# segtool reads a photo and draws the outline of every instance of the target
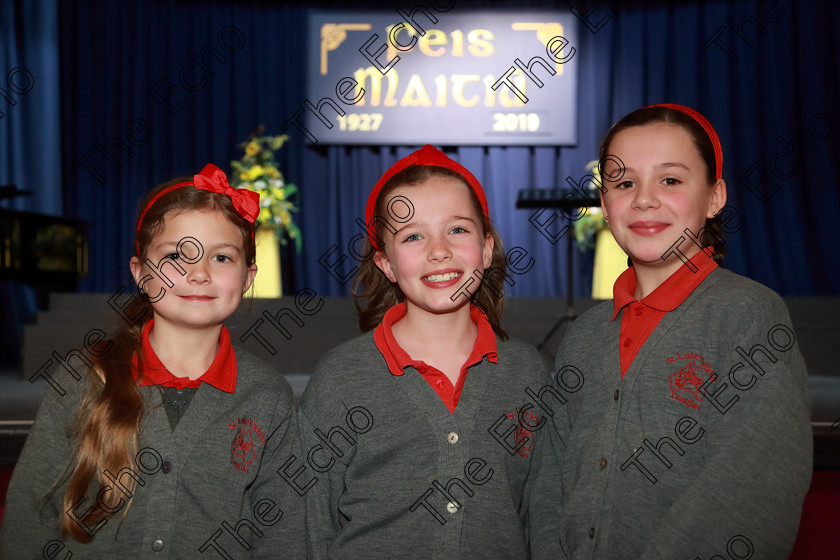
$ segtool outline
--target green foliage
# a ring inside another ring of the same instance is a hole
[[[574,227],[576,241],[580,250],[583,251],[594,249],[597,233],[601,230],[607,227],[601,208],[587,208],[583,216],[575,222]],[[598,164],[598,160],[592,160],[586,166],[586,170],[591,172],[598,184],[601,184],[600,170]]]
[[[301,233],[291,214],[299,211],[292,200],[297,200],[299,192],[296,186],[285,182],[275,155],[288,139],[288,135],[270,136],[262,136],[262,126],[249,139],[241,144],[245,154],[242,158],[231,162],[232,172],[230,178],[231,185],[236,188],[247,188],[260,194],[260,211],[256,227],[272,227],[281,244],[286,244],[286,238],[293,240],[298,254],[302,249]]]

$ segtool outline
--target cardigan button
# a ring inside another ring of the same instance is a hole
[[[167,474],[171,472],[172,466],[170,462],[168,461],[164,461],[161,466],[161,471],[165,474]]]
[[[598,462],[599,468],[603,470],[607,465],[607,461],[606,459],[602,457]]]
[[[158,552],[162,551],[164,547],[164,542],[162,539],[158,538],[154,540],[153,540],[151,544],[151,547],[153,551]]]
[[[447,436],[447,440],[450,444],[454,444],[458,442],[459,437],[457,433],[455,432],[450,432]]]
[[[589,533],[589,538],[592,539],[593,539],[595,534],[595,530],[594,527],[591,527]]]
[[[452,502],[447,503],[447,511],[451,514],[453,514],[457,512],[459,508],[459,506]]]

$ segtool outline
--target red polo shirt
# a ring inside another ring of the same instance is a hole
[[[461,368],[455,387],[444,373],[422,361],[413,360],[400,346],[393,334],[392,326],[406,316],[406,306],[404,302],[393,306],[386,312],[381,323],[374,331],[374,342],[385,359],[391,375],[403,375],[405,367],[413,366],[429,384],[448,408],[450,413],[454,413],[466,379],[468,368],[479,363],[486,357],[493,363],[497,363],[497,343],[495,334],[488,320],[477,307],[470,305],[470,317],[477,327],[477,336],[471,353]]]
[[[236,385],[237,367],[234,349],[231,344],[228,330],[223,325],[219,339],[219,347],[213,362],[207,371],[200,377],[194,380],[184,377],[175,377],[158,358],[149,341],[149,334],[155,321],[152,317],[145,325],[142,332],[142,343],[144,358],[142,370],[143,376],[138,385],[145,386],[157,385],[165,387],[174,387],[178,389],[189,388],[197,388],[203,383],[207,383],[220,390],[227,393],[234,393]],[[136,364],[136,355],[133,364],[135,369],[134,374],[137,379]]]
[[[717,265],[713,259],[706,254],[705,250],[701,250],[689,260],[697,269],[693,272],[685,263],[658,287],[639,302],[634,297],[637,281],[634,268],[630,267],[620,275],[614,285],[614,311],[612,319],[614,321],[622,309],[627,307],[621,318],[619,346],[621,371],[622,379],[644,343],[667,312],[675,310],[708,275]]]

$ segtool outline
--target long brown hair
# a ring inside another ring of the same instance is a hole
[[[406,300],[397,283],[392,283],[376,265],[372,257],[363,262],[353,280],[352,291],[356,308],[359,315],[359,326],[364,333],[377,327],[390,307]],[[505,307],[504,293],[505,280],[508,276],[505,254],[501,239],[489,218],[486,232],[482,221],[482,240],[489,232],[494,242],[491,266],[485,270],[480,285],[470,298],[471,302],[484,312],[495,333],[503,340],[509,338],[499,323]],[[481,218],[484,214],[477,197],[464,178],[457,172],[440,166],[412,165],[390,178],[377,197],[375,216],[387,216],[385,207],[391,193],[399,187],[420,185],[429,179],[435,177],[452,178],[461,181],[468,189],[476,215]],[[385,220],[376,219],[374,230],[379,239],[383,238]],[[366,237],[362,254],[373,256],[374,250]]]
[[[94,359],[94,368],[89,373],[90,387],[82,400],[73,431],[77,444],[70,462],[69,480],[63,499],[63,511],[69,511],[83,497],[93,510],[85,517],[85,524],[91,527],[112,515],[97,502],[98,490],[111,482],[104,474],[106,470],[117,476],[121,469],[135,465],[135,455],[140,447],[139,428],[145,409],[145,403],[132,371],[132,362],[143,363],[142,330],[153,313],[147,297],[138,297],[125,315],[136,318],[133,324],[123,322],[110,340],[113,345],[107,353]],[[207,209],[221,211],[242,233],[245,261],[248,266],[254,263],[256,253],[253,237],[254,226],[237,212],[228,196],[188,186],[165,193],[149,207],[136,234],[136,245],[141,263],[145,258],[151,242],[164,226],[164,219],[174,213]],[[92,536],[86,532],[68,515],[63,515],[59,526],[62,538],[69,535],[81,542],[89,542]],[[158,193],[170,186],[191,181],[192,177],[181,177],[161,184],[146,196],[140,208],[145,208]],[[130,477],[123,477],[129,492],[134,493],[136,482]],[[114,512],[120,499],[104,506]],[[123,507],[122,519],[124,519],[131,501]]]
[[[706,181],[710,189],[716,183],[715,170],[715,154],[713,144],[707,133],[697,121],[682,111],[660,106],[654,106],[636,110],[625,116],[611,127],[601,144],[599,152],[599,168],[603,174],[603,170],[610,155],[609,147],[616,135],[624,129],[656,123],[663,123],[674,124],[683,128],[690,136],[706,168]],[[712,257],[721,267],[726,253],[724,235],[719,215],[712,218],[707,218],[700,239],[703,246],[711,245],[714,251]]]

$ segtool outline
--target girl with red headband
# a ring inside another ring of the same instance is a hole
[[[298,407],[301,436],[310,469],[300,480],[313,484],[306,493],[310,549],[316,559],[399,558],[529,558],[556,558],[561,555],[558,532],[546,533],[544,520],[558,517],[559,473],[549,440],[542,438],[543,414],[525,393],[548,384],[545,367],[536,349],[508,338],[499,322],[504,303],[505,258],[501,242],[491,223],[483,189],[471,172],[428,144],[397,163],[381,177],[367,200],[367,259],[355,278],[354,289],[363,335],[330,351],[320,360]]]
[[[236,309],[256,276],[254,225],[259,209],[259,194],[231,188],[222,170],[208,164],[200,174],[163,184],[147,195],[136,227],[136,256],[130,260],[131,271],[144,296],[126,311],[127,320],[113,338],[90,343],[95,357],[86,376],[75,378],[55,367],[55,374],[64,394],[48,390],[10,483],[0,545],[3,558],[124,558],[149,555],[158,558],[194,558],[206,551],[228,557],[300,558],[305,552],[303,502],[275,472],[274,461],[297,450],[291,388],[279,372],[241,349],[234,349],[223,323]]]
[[[787,559],[796,536],[801,508],[811,479],[812,449],[807,374],[786,306],[778,295],[760,284],[721,268],[724,242],[720,217],[726,201],[720,142],[710,123],[698,111],[679,105],[657,105],[633,111],[613,126],[600,147],[602,209],[613,235],[632,264],[614,283],[614,300],[595,307],[571,324],[557,353],[556,367],[577,366],[587,381],[564,408],[570,432],[557,428],[567,445],[557,459],[562,464],[564,489],[561,528],[565,550],[571,559],[653,559],[729,557]]]

